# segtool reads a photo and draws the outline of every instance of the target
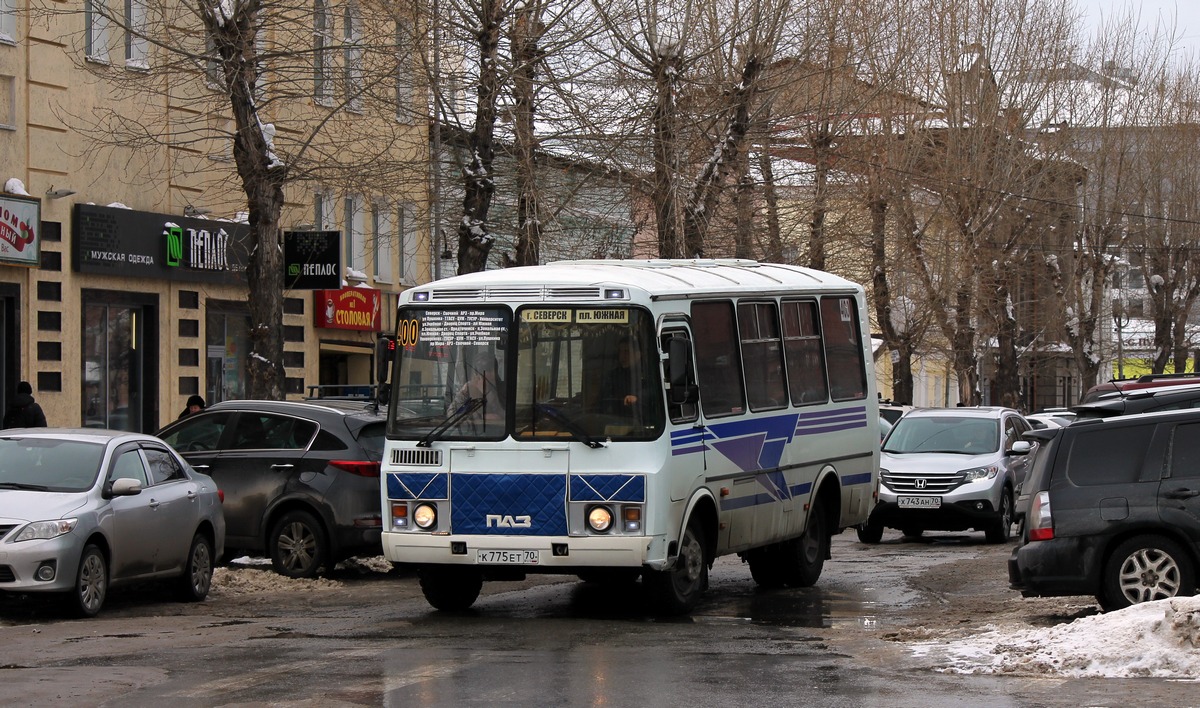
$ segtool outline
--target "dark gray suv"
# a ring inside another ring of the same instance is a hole
[[[226,554],[266,552],[277,572],[290,577],[310,577],[348,557],[381,555],[380,463],[383,449],[386,413],[365,402],[321,399],[313,402],[225,401],[172,423],[156,433],[197,469],[213,478],[225,494],[223,509],[227,525]]]
[[[1118,609],[1141,602],[1194,594],[1200,558],[1200,410],[1192,409],[1084,420],[1054,431],[1037,431],[1041,444],[1026,484],[1029,497],[1019,544],[1007,562],[1011,586],[1028,596],[1093,595],[1104,609]]]

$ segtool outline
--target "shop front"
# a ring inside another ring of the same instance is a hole
[[[318,386],[310,388],[310,395],[321,397],[340,396],[369,396],[373,382],[374,343],[382,327],[382,294],[380,290],[361,286],[352,286],[334,290],[315,290],[313,299],[315,319],[314,324],[320,337]]]

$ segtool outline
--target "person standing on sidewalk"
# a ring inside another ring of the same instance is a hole
[[[3,428],[47,427],[47,421],[43,411],[32,395],[32,387],[27,381],[20,381],[16,388],[16,393],[11,404],[5,414],[3,421]]]

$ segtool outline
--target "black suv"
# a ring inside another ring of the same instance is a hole
[[[1105,610],[1118,609],[1141,602],[1196,593],[1196,572],[1200,564],[1200,410],[1180,410],[1079,421],[1053,431],[1037,431],[1042,443],[1025,486],[1030,494],[1020,541],[1007,562],[1011,586],[1027,596],[1094,595]]]
[[[211,476],[225,495],[223,508],[227,526],[226,557],[235,557],[240,553],[267,553],[278,573],[291,577],[310,577],[351,556],[372,556],[381,554],[380,464],[384,443],[386,413],[366,402],[343,400],[292,402],[241,400],[222,402],[164,427],[156,434],[178,451],[194,468]]]
[[[1076,420],[1087,418],[1103,418],[1123,415],[1200,407],[1200,385],[1175,385],[1155,389],[1138,391],[1122,395],[1105,398],[1086,403],[1082,403],[1071,408],[1076,415]]]

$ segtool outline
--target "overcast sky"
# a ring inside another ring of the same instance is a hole
[[[1086,14],[1088,31],[1093,31],[1102,17],[1106,18],[1121,14],[1129,7],[1140,9],[1142,25],[1152,27],[1157,23],[1160,17],[1164,23],[1169,25],[1174,17],[1177,31],[1181,34],[1181,45],[1193,52],[1200,50],[1200,1],[1196,0],[1074,0]]]

